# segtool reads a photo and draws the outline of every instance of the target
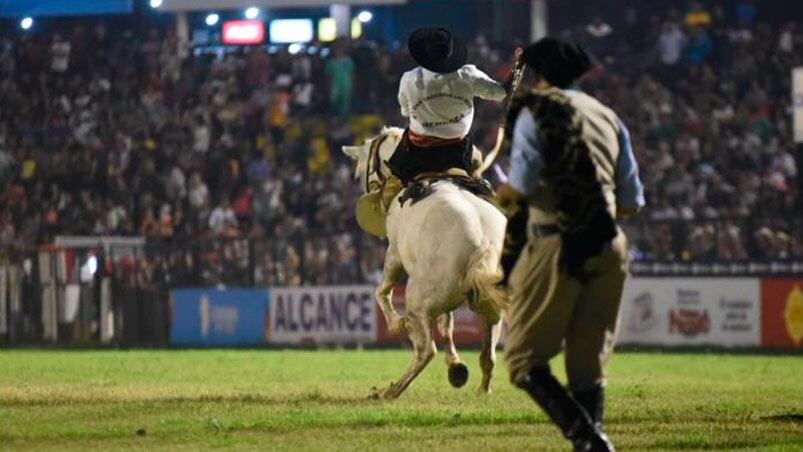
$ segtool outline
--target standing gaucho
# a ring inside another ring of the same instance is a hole
[[[516,99],[510,115],[508,129],[513,131],[509,182],[498,190],[501,203],[520,208],[509,220],[503,263],[511,297],[507,318],[506,359],[513,383],[528,393],[574,445],[575,450],[613,450],[602,428],[604,366],[612,351],[621,296],[627,270],[626,238],[616,223],[616,217],[636,213],[644,204],[643,190],[631,147],[628,131],[614,112],[589,95],[570,88],[574,81],[591,68],[590,57],[580,46],[551,38],[544,38],[524,50],[523,60],[537,75],[536,89]],[[551,373],[548,362],[560,352],[564,346],[569,390],[565,389]]]

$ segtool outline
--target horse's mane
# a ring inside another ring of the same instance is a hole
[[[383,126],[382,131],[381,129],[380,135],[388,135],[396,139],[400,140],[404,132],[403,128],[392,126]]]

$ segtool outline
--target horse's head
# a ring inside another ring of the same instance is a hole
[[[403,129],[392,127],[385,127],[378,136],[365,141],[363,145],[353,146],[343,146],[342,151],[348,156],[355,161],[355,179],[359,179],[364,192],[371,192],[380,186],[391,175],[386,163],[392,155],[402,138]]]

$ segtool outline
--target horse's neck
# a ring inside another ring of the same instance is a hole
[[[379,158],[382,169],[383,174],[389,174],[390,172],[389,168],[386,162],[388,162],[394,153],[398,146],[401,140],[392,135],[390,135],[386,141],[382,145],[378,151],[379,153]]]

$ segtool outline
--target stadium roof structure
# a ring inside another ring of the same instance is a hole
[[[286,8],[325,7],[335,4],[339,4],[355,6],[364,5],[382,5],[405,4],[408,0],[339,0],[335,1],[329,0],[164,0],[159,9],[166,11],[192,11],[216,9],[234,9],[252,7],[252,6],[272,8]]]

